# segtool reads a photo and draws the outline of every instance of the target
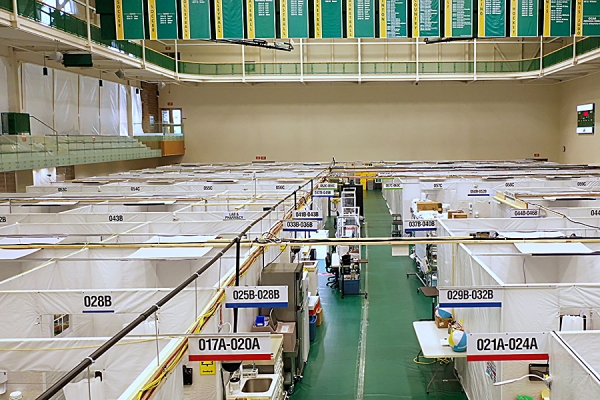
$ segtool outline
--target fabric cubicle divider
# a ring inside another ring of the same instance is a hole
[[[80,104],[80,134],[85,135],[100,135],[100,112],[99,81],[98,79],[85,76],[80,76],[80,88],[79,92]]]
[[[124,85],[119,85],[119,136],[128,136],[129,134],[128,122],[127,91],[127,87]]]
[[[557,332],[550,335],[549,342],[550,372],[552,379],[552,396],[561,399],[593,399],[600,398],[600,378],[598,374],[600,368],[599,361],[600,349],[598,345],[600,341],[600,336],[596,330],[589,332]]]
[[[96,338],[9,339],[0,339],[0,370],[9,371],[10,377],[18,382],[27,377],[31,380],[37,378],[42,383],[42,373],[52,372],[63,373],[69,370],[81,359],[86,357],[96,348],[103,344],[110,337]],[[128,385],[140,374],[147,363],[148,354],[156,354],[156,341],[149,338],[132,337],[123,339],[122,343],[109,350],[99,359],[94,363],[94,370],[103,370],[103,380],[107,399],[117,399]],[[158,342],[161,349],[168,343],[168,339],[162,339]]]
[[[22,65],[24,87],[25,107],[25,111],[40,120],[45,124],[51,127],[54,127],[53,92],[53,70],[48,68],[48,76],[43,76],[43,70],[41,66],[27,63]],[[31,124],[31,131],[32,135],[52,135],[53,131],[49,128],[33,118]]]
[[[59,135],[75,135],[79,133],[79,111],[78,107],[79,95],[79,86],[78,75],[60,70],[54,70],[54,113],[59,118],[55,118],[55,129]]]
[[[119,88],[119,84],[104,80],[103,85],[99,90],[100,100],[100,117],[101,135],[108,136],[118,136],[120,133],[120,113],[119,109],[120,105],[119,96],[120,91]]]
[[[8,79],[9,72],[11,69],[8,61],[5,57],[0,57],[0,112],[8,112],[10,107],[9,102]]]
[[[140,90],[139,88],[131,87],[132,103],[132,116],[133,130],[133,134],[136,135],[144,134],[142,123],[142,104]]]

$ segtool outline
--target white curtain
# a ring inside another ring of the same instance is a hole
[[[79,126],[78,113],[79,115],[78,104],[79,98],[78,87],[79,83],[77,74],[67,72],[59,70],[54,70],[54,94],[55,106],[54,113],[55,129],[59,135],[76,135],[79,131]]]
[[[48,68],[48,76],[43,76],[43,66],[31,64],[23,64],[25,111],[43,122],[43,124],[33,118],[31,124],[32,135],[52,135],[54,132],[44,124],[53,127],[54,123],[53,104],[53,70]]]
[[[8,74],[9,66],[8,61],[4,58],[0,56],[0,112],[5,112],[9,111],[9,104],[8,81]]]
[[[135,135],[143,134],[142,121],[142,109],[141,94],[137,88],[132,87],[131,90],[132,95],[133,121],[133,130]],[[136,94],[136,89],[138,91]]]
[[[128,136],[128,124],[127,101],[127,87],[124,85],[119,85],[119,124],[120,128],[119,130],[121,136]]]
[[[99,79],[85,76],[80,76],[80,88],[79,92],[80,102],[80,135],[100,135],[100,109],[99,86]]]
[[[101,130],[101,134],[107,136],[114,136],[119,135],[120,126],[119,121],[120,117],[119,108],[119,84],[105,80],[102,87],[100,89],[100,110]]]

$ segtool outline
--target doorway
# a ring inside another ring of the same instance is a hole
[[[178,108],[171,108],[167,109],[160,109],[161,116],[162,132],[164,134],[183,134],[182,125],[182,119],[183,121],[182,113],[182,109]]]

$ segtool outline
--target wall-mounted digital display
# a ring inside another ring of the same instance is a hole
[[[595,103],[580,105],[577,106],[577,134],[594,134],[595,122]]]

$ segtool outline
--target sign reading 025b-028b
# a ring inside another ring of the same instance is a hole
[[[288,307],[288,286],[239,286],[235,287],[225,287],[226,296],[225,303],[227,308],[258,308],[262,307],[269,308]]]
[[[271,339],[269,333],[253,333],[249,334],[239,333],[233,334],[205,335],[196,335],[188,337],[188,341],[189,361],[233,361],[256,360],[271,360]]]

